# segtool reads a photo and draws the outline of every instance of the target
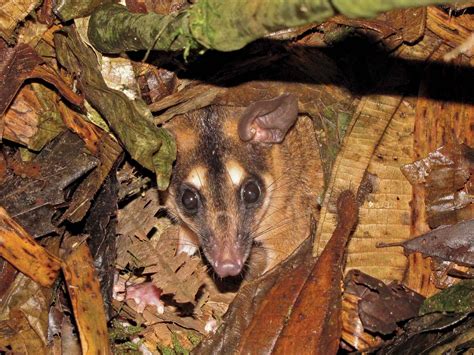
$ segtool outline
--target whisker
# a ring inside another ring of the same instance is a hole
[[[256,232],[260,232],[263,231],[259,229],[263,228],[267,228],[266,229],[263,230],[266,230],[286,224],[291,221],[300,218],[302,218],[302,216],[296,217],[290,216],[286,216],[277,223],[276,224],[274,223],[270,224],[270,222],[267,223],[269,223],[268,228],[266,225],[266,223],[260,224],[255,231]]]
[[[202,185],[203,187],[203,183],[199,172],[199,169],[196,170],[197,176],[201,187]]]
[[[279,224],[272,225],[262,230],[256,230],[255,232],[251,232],[252,239],[256,239],[268,233],[273,232],[279,229],[287,226],[291,224],[291,222],[294,222],[300,219],[307,218],[309,217],[307,216],[300,216],[300,217],[293,218],[295,217],[290,217],[282,220]],[[270,239],[272,238],[267,238]]]
[[[316,198],[318,196],[305,193],[297,194],[291,194],[287,193],[289,194],[272,195],[271,199],[286,198],[292,198],[296,197],[298,198],[305,197],[309,197],[314,196],[315,200]]]
[[[285,254],[286,256],[291,251],[286,248],[279,248],[274,246],[276,245],[271,245],[265,244],[261,243],[263,244],[259,247],[263,250],[266,251],[272,251],[276,252],[280,254]],[[302,238],[300,242],[294,244],[292,249],[296,249],[307,237],[306,235],[304,238]],[[267,256],[270,257],[270,255]]]
[[[287,206],[283,206],[279,208],[274,208],[270,209],[267,212],[264,217],[267,219],[274,215],[275,214],[284,210],[288,207]]]
[[[285,172],[275,179],[268,185],[267,189],[271,187],[285,177],[286,173],[286,170]]]
[[[267,238],[263,239],[265,240],[260,240],[261,242],[276,241],[285,240],[286,242],[289,238],[294,239],[296,238],[292,238],[285,234],[281,234],[278,236],[274,236]]]
[[[277,190],[287,186],[293,183],[293,181],[289,179],[288,180],[283,182],[284,183],[274,185],[272,188],[268,188],[267,191],[272,192],[277,191]]]

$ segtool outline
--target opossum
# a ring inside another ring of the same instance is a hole
[[[165,126],[175,137],[178,149],[177,160],[165,200],[166,207],[180,224],[178,251],[192,254],[200,247],[206,259],[219,277],[235,276],[252,267],[251,260],[256,259],[257,274],[267,271],[291,254],[310,233],[311,220],[316,215],[318,195],[322,192],[322,176],[319,152],[311,120],[304,116],[298,117],[298,100],[295,94],[283,92],[272,98],[254,101],[245,107],[218,105],[212,105],[175,117]]]

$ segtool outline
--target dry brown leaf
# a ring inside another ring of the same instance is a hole
[[[368,332],[364,331],[364,327],[359,317],[358,303],[360,298],[354,295],[344,292],[342,300],[342,332],[341,339],[358,351],[367,351],[379,347],[383,342],[382,338],[376,336]]]
[[[39,351],[41,354],[46,352],[45,348],[48,343],[50,333],[49,312],[52,299],[52,289],[47,289],[41,286],[24,274],[18,273],[12,274],[17,277],[12,280],[6,272],[5,268],[0,268],[1,272],[2,284],[0,288],[0,326],[0,352],[6,351],[8,345],[13,353],[21,352],[26,349],[29,351]],[[47,238],[43,240],[47,249],[51,251],[57,251],[59,242],[57,238]],[[4,264],[9,264],[4,260]]]
[[[42,287],[23,273],[18,273],[8,262],[2,259],[0,270],[1,283],[0,292],[0,353],[6,352],[8,346],[13,353],[20,352],[20,349],[41,349],[48,344],[50,325],[48,316],[50,305],[52,301],[52,290]],[[49,250],[57,251],[58,243],[51,239],[46,238],[45,241]],[[14,270],[16,271],[12,273],[8,271]],[[44,352],[46,350],[37,350]]]
[[[148,260],[149,262],[154,261],[155,265],[149,269],[154,273],[152,278],[155,285],[163,290],[164,294],[169,293],[173,294],[173,298],[180,303],[187,303],[196,304],[196,295],[203,284],[203,279],[206,274],[206,268],[203,264],[199,256],[195,256],[191,257],[185,253],[175,255],[177,245],[176,232],[176,228],[169,228],[160,238]]]
[[[0,93],[0,115],[2,115],[8,108],[24,81],[30,78],[39,78],[53,85],[67,100],[76,105],[82,105],[84,99],[75,93],[58,75],[53,69],[45,65],[39,66],[44,61],[33,48],[26,44],[19,44],[12,48],[8,48],[4,42],[0,40],[0,79],[4,84]],[[43,104],[40,100],[39,104]]]
[[[449,13],[438,7],[432,6],[428,7],[427,28],[443,39],[445,43],[453,47],[461,45],[469,36],[474,29],[474,14],[468,13],[454,20]]]
[[[4,179],[7,177],[8,169],[8,165],[4,155],[3,152],[0,152],[0,183],[3,183]]]
[[[177,230],[174,226],[167,229],[159,236],[149,241],[146,237],[142,240],[132,236],[121,236],[118,241],[117,250],[118,250],[117,265],[118,269],[126,269],[133,270],[141,269],[141,274],[152,274],[153,283],[164,292],[162,294],[172,294],[175,301],[181,303],[196,303],[196,295],[198,291],[203,284],[203,279],[206,274],[206,268],[203,264],[199,256],[195,256],[191,257],[184,253],[175,255],[177,246]],[[166,226],[163,220],[158,225],[157,219],[153,217],[160,233]],[[153,204],[150,209],[154,209]],[[157,191],[152,190],[152,193]]]
[[[463,142],[470,146],[474,146],[474,136],[471,128],[474,115],[474,106],[471,102],[472,81],[464,81],[465,85],[458,85],[462,74],[453,65],[441,71],[433,67],[428,67],[421,81],[416,110],[416,115],[414,131],[414,161],[426,157],[429,153],[443,145],[451,143]],[[407,286],[425,296],[429,296],[437,292],[434,281],[431,277],[431,261],[418,253],[409,255],[409,268],[405,274],[404,281]],[[413,190],[412,213],[412,235],[420,235],[430,230],[427,220],[425,199],[427,194],[423,185],[414,185]],[[447,42],[461,40],[462,36],[468,36],[467,31],[462,31],[458,22],[445,17],[436,17],[443,14],[434,8],[428,8],[428,27],[431,27],[430,22],[437,21],[440,31],[436,32],[434,28],[429,28]],[[429,60],[441,61],[444,55],[452,49],[447,44],[440,44]],[[474,218],[474,203],[464,209],[460,220]],[[442,101],[435,98],[447,92],[459,99],[457,102],[451,101]],[[469,64],[467,58],[460,58],[459,63]],[[449,31],[449,26],[454,26],[457,30],[453,32]]]
[[[311,238],[305,241],[301,247],[279,267],[257,279],[249,282],[242,287],[224,320],[224,324],[211,339],[206,339],[196,351],[203,353],[335,353],[339,345],[341,326],[340,318],[342,273],[344,252],[348,237],[357,219],[357,203],[353,194],[346,190],[338,201],[339,223],[333,237],[318,261],[311,256]]]
[[[191,257],[185,254],[175,255],[177,245],[176,232],[176,227],[167,227],[170,221],[154,218],[157,231],[150,240],[121,235],[118,240],[118,253],[117,266],[124,271],[133,271],[120,274],[115,290],[120,292],[119,288],[122,283],[124,293],[130,286],[125,285],[138,285],[147,279],[143,277],[137,277],[132,275],[151,275],[152,281],[156,288],[162,290],[164,295],[160,301],[165,307],[163,313],[159,313],[157,307],[146,307],[142,314],[133,300],[129,300],[114,307],[121,310],[121,316],[146,325],[144,336],[149,349],[156,347],[156,343],[172,345],[170,341],[173,334],[181,329],[194,330],[202,335],[206,334],[217,326],[217,321],[225,312],[234,295],[231,291],[223,294],[218,288],[213,278],[208,275],[207,270],[199,256]],[[151,218],[154,214],[153,207],[160,207],[157,203],[149,202]],[[169,326],[163,326],[162,322],[175,325],[172,330]],[[139,303],[151,301],[146,299],[137,299]],[[156,191],[151,189],[152,196],[156,197]],[[140,296],[140,289],[138,294],[134,292],[134,296]],[[149,201],[139,196],[139,200]],[[122,269],[128,264],[127,270]],[[155,298],[151,303],[157,303]],[[120,293],[114,297],[121,297]],[[200,289],[199,297],[196,296]],[[137,205],[143,205],[141,201]],[[131,233],[135,234],[132,228]]]
[[[38,78],[43,80],[51,84],[61,95],[65,99],[72,104],[78,106],[82,106],[84,102],[84,97],[74,92],[74,90],[61,78],[57,72],[47,65],[37,65],[33,70],[30,75],[31,78]]]
[[[106,354],[110,353],[109,336],[107,326],[107,322],[99,283],[97,277],[92,257],[83,237],[70,237],[63,245],[66,251],[63,257],[64,263],[62,268],[66,282],[76,322],[79,332],[81,343],[83,353]]]
[[[348,246],[347,270],[356,268],[382,280],[402,279],[407,261],[401,249],[386,250],[382,252],[376,248],[377,241],[386,240],[398,241],[409,239],[411,231],[411,211],[410,202],[412,198],[411,186],[406,180],[400,170],[400,166],[412,160],[412,135],[415,117],[413,110],[416,103],[411,99],[403,99],[399,96],[373,95],[362,99],[346,136],[343,148],[336,160],[331,179],[323,204],[317,232],[314,253],[319,254],[329,237],[334,227],[334,201],[339,191],[349,188],[357,189],[368,176],[372,176],[370,193],[361,193],[366,196],[360,209],[360,218],[358,226]],[[425,36],[424,40],[413,46],[401,46],[396,54],[405,58],[424,60],[433,52],[440,42],[432,36]],[[384,79],[390,81],[390,74]]]
[[[371,39],[380,40],[387,49],[391,50],[396,48],[405,42],[411,44],[415,43],[424,35],[426,22],[426,8],[422,7],[420,8],[414,8],[397,10],[383,13],[374,19],[352,19],[341,16],[336,16],[323,25],[329,30],[331,29],[330,25],[334,23],[339,25],[343,25],[355,28],[357,32],[365,34]]]
[[[377,279],[356,270],[351,270],[347,275],[345,282],[345,292],[359,297],[358,306],[358,310],[359,316],[365,329],[375,333],[386,335],[393,332],[397,329],[397,323],[409,319],[416,317],[419,309],[425,298],[396,281],[394,281],[387,285]]]
[[[470,207],[469,205],[474,202],[474,198],[469,192],[468,182],[471,175],[471,171],[474,171],[474,160],[469,160],[473,150],[466,146],[455,143],[437,149],[424,158],[402,167],[403,172],[412,185],[422,184],[425,189],[425,201],[427,217],[427,221],[431,228],[435,228],[441,225],[446,225],[455,223],[462,218],[463,210]]]
[[[147,104],[152,104],[176,92],[177,91],[178,79],[175,73],[162,68],[158,68],[146,63],[134,63],[134,67],[137,74],[137,83],[139,84],[141,96]]]
[[[65,130],[65,126],[61,120],[57,111],[57,102],[60,98],[55,92],[44,86],[39,84],[30,84],[23,87],[4,116],[4,130],[3,134],[5,139],[27,146],[31,150],[37,151],[41,150],[44,146]]]
[[[96,142],[98,147],[97,156],[100,162],[98,167],[91,172],[74,192],[69,206],[67,210],[61,218],[61,220],[67,220],[74,223],[83,220],[91,205],[94,197],[102,186],[105,180],[118,160],[123,151],[120,145],[112,135],[108,133],[102,133],[101,140]]]
[[[188,316],[181,314],[178,312],[171,312],[165,311],[165,313],[161,315],[157,315],[153,313],[146,309],[143,316],[147,323],[148,324],[154,324],[158,322],[173,323],[185,329],[192,329],[202,334],[206,334],[205,327],[205,322],[192,316]]]
[[[0,261],[0,299],[4,297],[3,296],[10,286],[10,285],[15,279],[18,272],[11,264],[4,259],[2,258]]]
[[[427,15],[427,11],[426,7],[422,7],[418,8],[413,8],[401,10],[402,16],[402,22],[400,23],[402,34],[403,40],[409,44],[413,44],[422,38],[425,32],[426,20]]]
[[[81,137],[89,151],[97,156],[99,148],[100,141],[104,133],[102,129],[86,120],[82,115],[77,112],[72,110],[63,102],[59,102],[58,108],[64,123],[69,129]]]
[[[27,44],[31,46],[36,49],[37,44],[40,42],[44,35],[48,30],[48,26],[40,24],[32,19],[28,19],[21,27],[18,31],[18,42]]]
[[[147,235],[150,233],[157,223],[156,215],[161,207],[159,203],[158,192],[156,189],[148,189],[145,193],[139,196],[130,202],[124,207],[118,210],[117,219],[118,217],[117,233],[125,236],[136,237],[142,241],[147,241]],[[123,262],[119,263],[123,265]]]
[[[337,202],[337,208],[338,222],[335,230],[330,240],[316,262],[294,305],[283,329],[275,343],[274,354],[286,354],[290,352],[318,354],[327,353],[332,354],[337,353],[342,329],[341,312],[341,286],[344,263],[345,247],[349,239],[351,232],[357,223],[359,206],[354,195],[347,189],[339,195]]]
[[[4,84],[1,91],[0,89],[0,116],[5,112],[18,91],[24,80],[29,77],[34,68],[43,61],[31,47],[25,44],[20,44],[13,48],[8,48],[4,41],[0,40],[0,81]]]
[[[35,158],[32,164],[37,164],[39,168],[38,178],[32,178],[25,175],[17,176],[10,172],[6,180],[0,186],[0,194],[4,208],[15,218],[19,221],[26,230],[36,238],[59,230],[52,219],[59,205],[65,204],[65,192],[72,183],[79,180],[83,175],[91,171],[97,164],[97,159],[89,154],[80,138],[71,132],[67,131],[45,147]]]
[[[6,40],[10,40],[13,33],[18,24],[25,19],[27,15],[41,3],[41,0],[2,0],[2,3],[0,7],[0,36]]]
[[[367,168],[374,153],[375,149],[393,116],[400,104],[400,99],[396,97],[384,96],[373,96],[364,98],[360,104],[349,128],[342,150],[336,159],[329,187],[326,193],[321,212],[314,248],[315,255],[319,255],[322,251],[333,231],[335,227],[335,200],[342,189],[359,186],[363,178]],[[360,248],[367,252],[367,245],[361,245]],[[349,259],[347,267],[353,267]],[[349,246],[353,245],[358,242],[354,240]],[[365,216],[361,213],[361,219]]]
[[[55,4],[54,0],[43,0],[42,4],[41,5],[37,11],[37,14],[38,22],[42,24],[46,24],[50,26],[54,21],[56,18],[53,12],[53,5]]]
[[[448,226],[442,226],[415,238],[396,245],[402,246],[407,254],[418,252],[424,255],[439,258],[446,261],[451,261],[461,265],[474,267],[474,219],[468,221],[460,222],[454,225]],[[393,244],[387,243],[380,246],[393,246]]]
[[[46,286],[51,286],[55,281],[59,273],[61,266],[61,261],[55,256],[51,254],[41,246],[17,223],[9,216],[5,209],[0,206],[0,255],[11,263],[19,270],[41,285]]]
[[[153,248],[148,240],[141,240],[133,236],[119,235],[117,238],[117,252],[116,267],[120,270],[126,270],[124,269],[134,270],[142,268],[144,274],[148,274],[149,272],[148,268],[154,264],[149,265],[145,263]]]
[[[118,169],[117,174],[117,178],[120,184],[119,188],[118,197],[119,202],[132,198],[137,195],[146,192],[149,188],[150,183],[151,181],[150,177],[142,175],[136,167],[132,166],[130,162],[127,161]]]
[[[355,28],[357,32],[359,32],[376,41],[380,41],[391,50],[401,45],[403,41],[402,33],[397,27],[397,23],[392,23],[387,18],[389,13],[383,14],[376,19],[362,20],[364,19],[353,19],[342,16],[337,16],[330,20],[329,23],[335,23],[339,25],[343,25]],[[326,28],[329,30],[332,28],[328,27]]]
[[[397,282],[393,282],[388,285],[357,270],[351,270],[346,276],[344,283],[343,308],[342,316],[343,326],[342,339],[355,349],[362,352],[373,351],[383,345],[384,341],[380,335],[393,332],[397,328],[397,322],[415,317],[423,301],[424,298]]]
[[[199,109],[209,105],[213,102],[218,95],[225,91],[225,89],[216,86],[205,84],[197,84],[176,93],[165,97],[159,101],[152,103],[149,107],[152,112],[156,112],[167,109],[166,111],[157,116],[154,121],[157,124],[165,123],[177,115],[186,113],[192,110]]]

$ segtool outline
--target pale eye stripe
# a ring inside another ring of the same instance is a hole
[[[200,189],[204,186],[205,182],[206,173],[206,169],[204,167],[200,166],[195,168],[188,174],[190,175],[184,180],[195,187],[195,188]]]
[[[229,161],[226,165],[226,169],[231,180],[234,185],[236,186],[240,185],[241,182],[244,176],[245,171],[244,170],[236,161]]]

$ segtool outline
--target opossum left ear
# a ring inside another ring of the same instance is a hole
[[[251,141],[269,143],[281,143],[288,131],[295,122],[298,115],[298,101],[296,96],[292,94],[286,93],[275,98],[268,100],[257,101],[250,104],[246,109],[240,118],[238,126],[238,131],[240,138],[244,141]]]

